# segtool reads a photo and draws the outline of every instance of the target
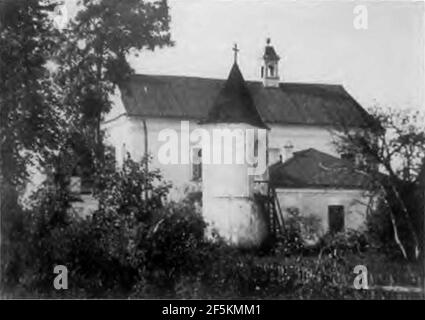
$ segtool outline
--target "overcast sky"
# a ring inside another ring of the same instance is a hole
[[[280,68],[282,81],[297,82],[315,82],[341,84],[365,107],[376,103],[393,107],[408,107],[423,108],[425,104],[424,42],[424,2],[403,1],[393,2],[350,1],[252,0],[169,0],[172,38],[176,43],[174,47],[161,49],[154,52],[143,52],[138,58],[132,57],[131,62],[137,73],[199,76],[203,77],[226,78],[233,61],[232,46],[236,41],[240,49],[239,64],[245,79],[258,80],[260,64],[266,38],[270,37],[277,52],[281,57]],[[356,30],[353,25],[354,7],[359,4],[365,4],[368,12],[368,30]]]

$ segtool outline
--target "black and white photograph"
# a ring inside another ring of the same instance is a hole
[[[425,300],[425,1],[265,0],[0,0],[0,300],[69,299],[162,300],[157,315],[196,318],[202,315],[262,315],[261,300]],[[189,301],[222,299],[221,304],[191,305]],[[181,300],[188,301],[184,308],[172,303]]]

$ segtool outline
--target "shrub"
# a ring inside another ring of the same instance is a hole
[[[53,269],[55,265],[62,264],[69,267],[75,264],[75,256],[71,254],[78,242],[82,225],[80,220],[73,216],[69,204],[69,194],[65,191],[51,189],[45,185],[33,195],[34,206],[33,210],[21,210],[20,214],[16,216],[13,222],[15,230],[20,233],[15,238],[9,249],[15,251],[16,255],[9,257],[4,276],[7,280],[7,287],[14,290],[21,289],[32,294],[41,294],[52,289],[53,285]]]
[[[107,211],[112,214],[123,216],[134,216],[138,221],[147,222],[156,214],[157,210],[161,209],[168,194],[171,184],[164,181],[162,175],[158,169],[146,171],[146,163],[149,163],[150,158],[145,158],[138,162],[133,161],[129,155],[128,155],[124,162],[121,170],[115,170],[107,167],[97,175],[97,191],[96,196],[99,200],[99,211],[103,213]]]
[[[295,211],[287,223],[287,230],[274,250],[280,256],[260,256],[255,252],[242,251],[228,246],[219,237],[210,242],[204,236],[206,224],[194,204],[193,198],[177,203],[162,201],[168,190],[167,184],[162,183],[159,173],[145,175],[143,162],[137,164],[128,159],[126,163],[127,169],[117,174],[104,175],[101,181],[106,188],[99,191],[100,209],[90,217],[82,219],[74,215],[69,205],[69,195],[61,190],[45,188],[36,193],[36,206],[31,210],[22,212],[14,224],[15,240],[14,247],[20,255],[13,255],[7,266],[10,284],[22,288],[31,296],[77,297],[198,298],[262,298],[266,297],[283,298],[359,298],[364,294],[350,289],[353,279],[352,267],[359,262],[350,259],[353,253],[363,252],[367,247],[363,235],[353,232],[325,236],[316,247],[323,253],[316,256],[305,256],[306,248],[302,238],[304,218]],[[57,264],[64,264],[69,270],[69,290],[57,292],[52,288],[53,268]],[[150,191],[150,197],[143,196],[147,185]]]
[[[366,251],[368,247],[368,241],[367,236],[363,233],[355,230],[349,229],[349,230],[333,234],[334,233],[328,233],[322,237],[316,246],[316,249],[319,251],[320,255],[328,255],[337,258],[344,256],[348,254],[358,254]]]
[[[125,161],[123,171],[104,175],[100,178],[102,189],[98,194],[101,209],[93,215],[92,227],[96,235],[96,240],[104,261],[108,261],[110,266],[118,271],[104,270],[104,274],[115,274],[115,285],[120,284],[126,292],[133,288],[137,295],[165,294],[165,292],[172,291],[177,280],[187,274],[196,274],[205,260],[202,249],[205,244],[204,235],[205,223],[190,200],[179,203],[165,202],[170,185],[162,181],[162,176],[158,170],[146,172],[144,162],[136,163],[129,158]]]
[[[283,256],[288,256],[301,253],[304,248],[304,242],[302,238],[301,231],[301,218],[298,209],[288,208],[288,217],[285,221],[285,228],[283,232],[277,235],[276,234],[275,244],[272,249],[272,254]]]
[[[162,287],[170,288],[174,287],[175,281],[185,274],[195,274],[202,270],[205,263],[206,253],[202,251],[207,245],[204,236],[204,232],[206,225],[201,215],[191,206],[186,203],[180,204],[170,203],[156,216],[146,235],[145,242],[140,245],[145,247],[146,262],[145,269],[150,280],[155,282]]]
[[[307,251],[309,246],[317,242],[321,233],[321,226],[320,219],[313,215],[305,216],[301,215],[298,208],[287,208],[288,215],[285,221],[285,228],[282,234],[277,235],[276,239],[276,243],[272,251],[275,255],[288,256],[300,254]]]
[[[352,289],[353,280],[354,278],[351,265],[347,264],[344,259],[338,259],[330,254],[322,256],[300,260],[300,263],[296,266],[302,270],[303,270],[303,275],[302,280],[290,296],[291,298],[300,299],[332,299],[355,298],[355,296],[358,292]]]
[[[53,267],[58,264],[64,264],[69,270],[70,290],[84,296],[107,296],[112,292],[126,296],[137,283],[149,282],[156,283],[158,287],[172,288],[175,281],[185,274],[196,273],[204,262],[203,247],[205,243],[203,236],[205,224],[200,216],[189,202],[164,204],[163,198],[167,195],[169,185],[162,182],[160,173],[156,171],[146,173],[144,163],[135,163],[131,159],[127,159],[121,172],[100,175],[97,183],[105,188],[97,192],[101,207],[90,217],[83,219],[73,214],[70,205],[70,197],[66,190],[50,188],[46,185],[34,195],[34,207],[21,216],[19,231],[20,237],[15,247],[19,247],[20,255],[24,257],[19,260],[17,255],[8,265],[7,272],[12,275],[14,267],[21,272],[15,276],[15,287],[20,284],[31,294],[55,294],[52,287],[53,275]]]

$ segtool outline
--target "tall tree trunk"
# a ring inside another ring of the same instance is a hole
[[[392,193],[395,195],[396,199],[400,206],[404,216],[406,220],[407,225],[412,237],[412,239],[414,243],[414,250],[415,258],[416,260],[419,256],[419,240],[412,222],[412,219],[401,196],[396,187],[392,183]]]
[[[99,109],[96,115],[95,132],[95,145],[97,156],[98,161],[99,160],[101,165],[103,165],[103,148],[101,136],[101,125],[102,109]],[[100,91],[97,93],[103,102],[101,86],[102,78],[103,53],[103,47],[101,43],[97,51],[98,58],[97,59],[96,65],[98,88],[96,89]]]
[[[396,187],[391,183],[390,192],[384,188],[383,188],[386,195],[386,199],[387,203],[390,213],[390,218],[394,234],[394,239],[400,250],[404,258],[407,260],[410,259],[406,249],[401,240],[399,236],[397,223],[394,212],[394,206],[392,202],[396,201],[397,204],[401,209],[405,218],[414,243],[415,251],[415,258],[418,259],[418,254],[419,248],[416,233],[413,227],[412,221],[410,220],[410,216],[404,203]]]
[[[145,177],[144,185],[145,193],[145,198],[147,201],[148,197],[148,183],[147,178],[149,166],[148,168],[148,133],[147,128],[146,119],[145,119],[142,120],[144,133],[144,153]]]
[[[403,256],[406,260],[408,260],[408,256],[406,250],[399,237],[398,232],[396,221],[394,214],[391,208],[390,209],[390,217],[393,229],[394,235],[394,239],[400,250]]]

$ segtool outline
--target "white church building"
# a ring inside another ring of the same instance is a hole
[[[209,225],[231,243],[243,246],[255,246],[261,244],[270,232],[270,215],[256,200],[255,193],[267,194],[272,186],[278,208],[278,223],[285,219],[288,208],[296,208],[304,215],[315,215],[320,219],[323,231],[340,231],[344,229],[361,227],[367,210],[367,200],[364,175],[351,169],[352,164],[346,155],[338,154],[334,143],[335,131],[341,123],[353,129],[367,128],[370,123],[369,115],[341,85],[301,83],[291,83],[280,80],[279,57],[268,39],[264,52],[258,81],[245,81],[236,60],[226,80],[180,76],[148,75],[133,75],[120,89],[123,112],[103,124],[109,143],[115,148],[117,165],[121,164],[127,152],[136,160],[141,159],[147,151],[153,158],[150,167],[160,169],[165,179],[174,184],[170,198],[177,200],[192,192],[202,192],[202,212]],[[245,141],[238,147],[243,151],[253,150],[257,164],[247,161],[227,163],[208,161],[209,158],[224,157],[235,152],[224,145],[219,149],[209,148],[202,135],[212,136],[214,130],[225,130],[224,139],[230,134],[230,141]],[[178,152],[175,156],[170,148],[174,145]],[[264,163],[264,170],[255,172]]]

